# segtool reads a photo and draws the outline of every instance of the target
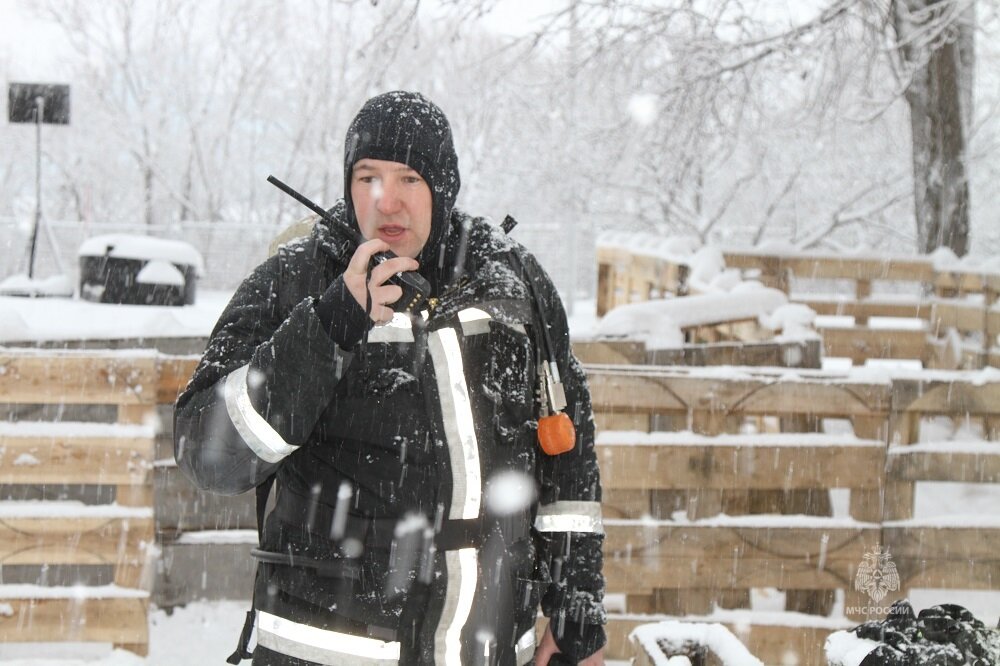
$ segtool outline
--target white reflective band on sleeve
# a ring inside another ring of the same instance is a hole
[[[391,320],[385,324],[375,326],[369,331],[368,338],[368,342],[375,343],[414,342],[411,320],[407,314],[396,312]]]
[[[433,332],[429,337],[428,346],[434,367],[446,442],[448,447],[452,479],[452,492],[448,519],[473,519],[479,516],[482,498],[482,476],[478,443],[475,431],[471,402],[465,377],[462,356],[456,332],[450,328],[445,328]]]
[[[252,406],[247,388],[247,377],[249,364],[234,371],[227,376],[224,386],[224,398],[228,414],[233,425],[250,449],[259,457],[268,463],[277,463],[299,447],[288,444]]]
[[[523,666],[531,662],[534,655],[536,645],[535,632],[534,627],[526,632],[520,637],[515,646],[515,662],[517,666]]]
[[[392,666],[397,664],[400,656],[400,643],[383,641],[366,637],[326,630],[299,623],[262,611],[257,613],[258,644],[276,652],[293,657],[331,666],[345,665],[354,666]]]
[[[600,503],[589,501],[558,501],[551,504],[540,506],[535,521],[535,529],[541,532],[582,532],[603,534],[603,528]]]
[[[466,548],[458,550],[446,552],[447,586],[442,613],[435,636],[435,663],[445,666],[462,666],[461,653],[461,633],[469,617],[478,584],[478,553],[476,548]]]
[[[462,310],[458,313],[458,317],[461,324],[463,335],[468,336],[489,333],[489,322],[492,318],[490,314],[478,308],[467,308]]]

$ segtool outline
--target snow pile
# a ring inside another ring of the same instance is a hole
[[[231,295],[227,292],[202,292],[194,305],[169,306],[104,304],[80,300],[29,299],[0,296],[0,343],[161,338],[208,337]]]
[[[676,348],[684,345],[684,329],[733,321],[748,320],[758,320],[762,317],[774,317],[779,308],[788,304],[784,293],[775,289],[759,287],[752,289],[741,289],[728,293],[712,293],[669,299],[660,299],[616,307],[606,314],[596,327],[598,337],[625,337],[644,340],[649,349]],[[779,313],[775,322],[783,324],[787,321],[800,322],[806,319],[800,310],[786,310],[784,314]],[[802,333],[801,327],[796,324],[795,332]]]
[[[700,248],[700,243],[695,237],[665,237],[660,235],[628,231],[606,231],[598,235],[596,245],[600,248],[604,248],[624,250],[631,254],[657,257],[669,262],[687,265],[690,261],[690,257]]]
[[[779,341],[801,340],[815,335],[813,326],[817,316],[815,311],[805,305],[796,303],[786,303],[769,312],[759,315],[758,320],[762,327],[772,330],[783,332],[775,339]]]
[[[636,627],[630,635],[630,639],[639,644],[658,666],[679,663],[667,658],[667,655],[692,654],[697,647],[708,648],[722,666],[763,666],[763,662],[753,656],[745,646],[723,625],[714,623],[691,623],[676,621],[664,621]]]
[[[183,274],[172,264],[163,260],[152,260],[147,263],[139,272],[136,277],[136,281],[141,284],[147,284],[170,285],[184,288],[186,281]]]
[[[131,518],[142,519],[153,517],[153,507],[135,507],[116,504],[86,504],[77,500],[0,500],[0,519],[29,518],[48,518],[91,519],[95,518],[116,519],[127,519]]]
[[[30,278],[25,274],[17,274],[8,277],[0,282],[0,295],[23,297],[62,297],[67,298],[72,297],[75,289],[69,275],[57,275],[42,279]]]

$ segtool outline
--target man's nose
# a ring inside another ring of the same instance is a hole
[[[380,195],[376,200],[376,206],[378,211],[383,214],[391,214],[399,211],[401,204],[396,185],[391,183],[383,183],[382,189]]]

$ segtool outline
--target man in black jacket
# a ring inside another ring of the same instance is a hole
[[[229,495],[257,488],[260,517],[273,482],[273,507],[262,524],[253,612],[231,663],[244,659],[255,614],[257,635],[253,664],[380,664],[427,665],[603,663],[604,627],[600,491],[590,399],[583,372],[572,354],[564,311],[553,285],[532,255],[494,226],[454,208],[460,180],[450,127],[439,108],[419,94],[395,91],[368,100],[352,123],[346,138],[344,198],[329,213],[368,239],[356,247],[320,219],[309,237],[286,244],[244,281],[219,319],[200,365],[175,406],[175,458],[198,487]],[[542,451],[537,425],[552,403],[548,392],[561,378],[576,437],[567,452]],[[431,299],[420,314],[393,311],[402,290],[387,280],[401,271],[416,271],[429,282]],[[534,630],[538,605],[550,620],[536,648]],[[387,249],[399,256],[372,268],[371,255]]]

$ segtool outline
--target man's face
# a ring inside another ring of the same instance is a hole
[[[432,215],[432,197],[429,185],[415,170],[402,163],[365,158],[354,164],[351,181],[351,196],[361,233],[368,240],[379,238],[387,242],[394,253],[400,256],[416,258],[430,235]]]

